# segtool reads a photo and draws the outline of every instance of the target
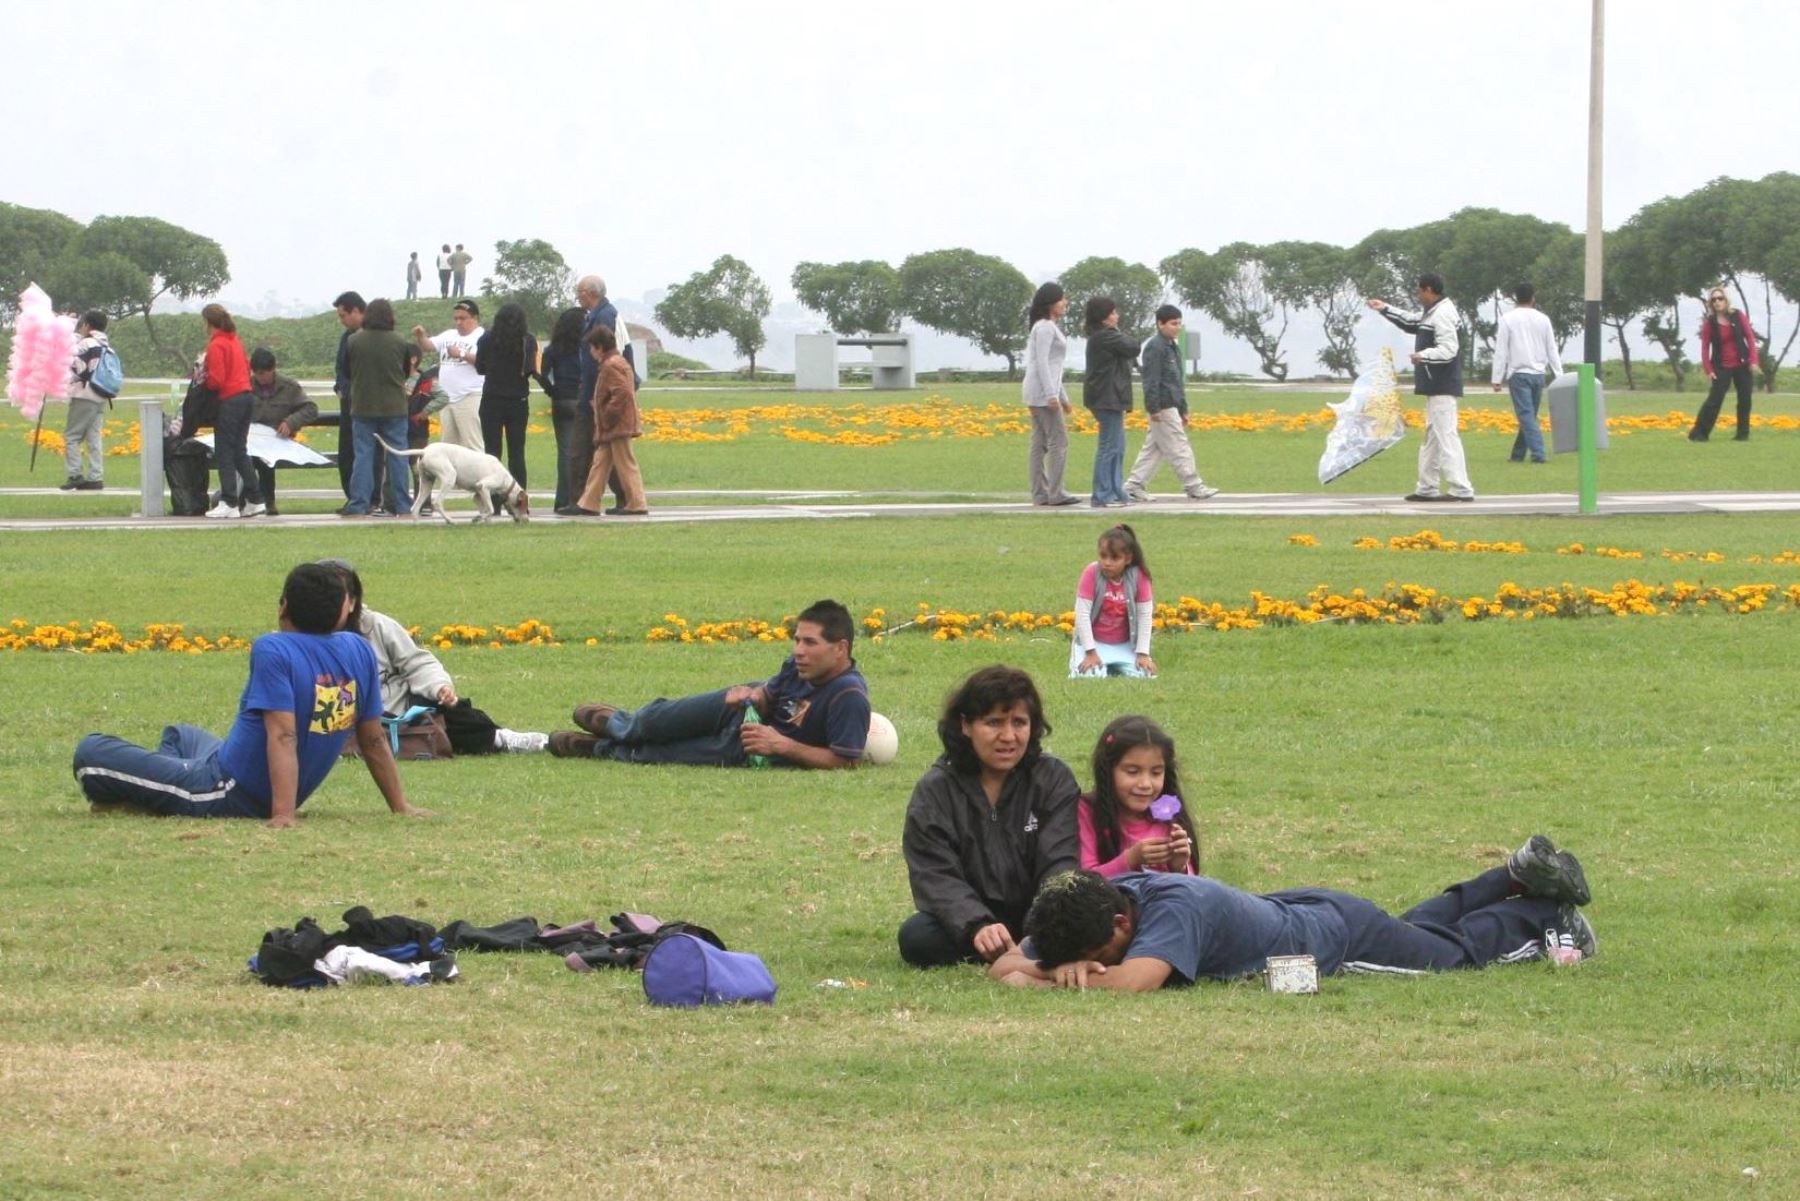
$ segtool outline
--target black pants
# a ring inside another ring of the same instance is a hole
[[[447,269],[442,269],[438,271],[440,282],[440,296],[448,299],[452,272]]]
[[[461,755],[473,755],[497,753],[494,738],[497,725],[485,712],[473,707],[467,698],[459,698],[456,705],[440,709],[447,736],[455,753]]]
[[[1442,971],[1539,958],[1545,953],[1544,931],[1561,927],[1558,902],[1514,895],[1512,880],[1503,866],[1456,885],[1395,917],[1368,900],[1331,890],[1305,889],[1267,894],[1290,903],[1317,904],[1335,909],[1342,918],[1347,936],[1341,963],[1332,964],[1328,953],[1320,955],[1320,971],[1379,972]]]
[[[1730,370],[1717,369],[1707,396],[1698,413],[1689,437],[1694,440],[1706,440],[1710,435],[1719,414],[1724,396],[1728,388],[1735,384],[1737,399],[1737,439],[1745,440],[1749,437],[1753,387],[1752,369],[1746,364]]]
[[[507,469],[521,489],[527,485],[524,443],[529,413],[528,397],[500,398],[483,395],[480,402],[479,413],[485,452],[497,458],[501,457],[502,434],[505,438]]]
[[[917,911],[901,925],[898,932],[898,948],[903,961],[914,967],[927,968],[986,963],[984,959],[974,948],[971,940],[957,937],[932,915]],[[1020,937],[1020,930],[1009,926],[1015,941]]]
[[[574,429],[578,420],[573,399],[565,400],[552,399],[552,420],[556,446],[557,471],[556,476],[556,491],[552,509],[562,509],[579,496],[570,496],[570,455]],[[591,440],[591,419],[589,423]]]
[[[221,400],[215,431],[215,456],[222,499],[228,505],[235,507],[242,503],[261,503],[261,492],[257,476],[246,448],[253,398],[250,392]]]

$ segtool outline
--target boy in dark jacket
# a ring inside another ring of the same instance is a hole
[[[1218,494],[1219,489],[1206,485],[1197,469],[1186,427],[1188,414],[1180,340],[1184,316],[1177,307],[1165,304],[1156,311],[1157,335],[1146,341],[1141,361],[1145,408],[1149,421],[1149,435],[1124,485],[1128,499],[1135,503],[1148,502],[1147,485],[1166,460],[1190,499],[1203,500]]]

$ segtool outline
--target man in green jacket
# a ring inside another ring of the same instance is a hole
[[[1206,484],[1197,469],[1186,429],[1188,410],[1185,397],[1184,372],[1180,344],[1183,321],[1181,310],[1167,303],[1156,311],[1157,334],[1149,339],[1142,352],[1141,367],[1145,406],[1149,421],[1149,435],[1127,479],[1126,494],[1134,504],[1148,501],[1147,486],[1163,462],[1168,462],[1189,498],[1201,501],[1217,494],[1219,490]]]

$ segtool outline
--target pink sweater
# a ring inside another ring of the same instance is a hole
[[[1151,839],[1169,837],[1175,823],[1122,815],[1119,825],[1125,843],[1119,855],[1108,861],[1101,862],[1090,796],[1082,796],[1078,804],[1079,865],[1082,869],[1095,871],[1107,879],[1133,870],[1169,870],[1133,867],[1128,860],[1129,848],[1137,843]],[[1191,853],[1183,873],[1191,875],[1197,874],[1194,857]]]

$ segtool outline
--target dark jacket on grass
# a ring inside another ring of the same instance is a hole
[[[1086,343],[1085,371],[1082,386],[1082,404],[1091,411],[1114,411],[1127,412],[1132,409],[1132,368],[1139,354],[1140,344],[1117,329],[1102,327],[1089,334]]]
[[[978,776],[958,772],[942,757],[917,783],[908,806],[903,835],[903,848],[914,904],[965,943],[979,927],[1000,921],[1018,938],[1022,935],[1023,919],[1042,881],[1052,874],[1078,866],[1076,807],[1079,788],[1069,767],[1054,756],[1044,755],[1010,773],[996,806],[989,805]]]

